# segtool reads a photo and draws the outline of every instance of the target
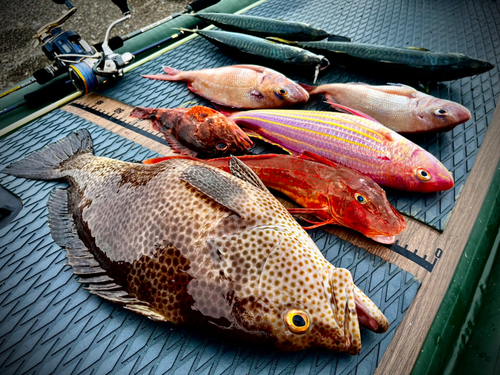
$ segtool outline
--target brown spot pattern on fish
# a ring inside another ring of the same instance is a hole
[[[89,283],[89,291],[152,319],[192,325],[241,337],[248,341],[270,342],[285,350],[298,350],[313,346],[358,353],[361,347],[357,309],[378,322],[371,329],[386,329],[388,323],[375,306],[356,305],[355,300],[366,298],[354,288],[349,271],[336,268],[328,263],[314,243],[282,205],[267,191],[215,168],[191,160],[175,159],[153,165],[138,165],[94,156],[89,152],[76,151],[61,163],[50,149],[41,149],[33,158],[48,161],[48,169],[57,169],[56,178],[66,178],[71,183],[68,190],[55,190],[49,202],[49,220],[51,232],[58,244],[67,248],[69,262],[83,282]],[[6,168],[4,172],[23,177],[31,167],[29,157]],[[43,171],[29,174],[32,178],[48,175]],[[69,137],[85,137],[85,131]],[[66,144],[64,139],[55,146]]]

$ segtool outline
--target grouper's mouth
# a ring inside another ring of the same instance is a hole
[[[361,301],[358,296],[355,295],[356,310],[357,312],[359,325],[369,329],[374,332],[376,332],[379,330],[379,326],[377,321],[372,317],[367,309]]]

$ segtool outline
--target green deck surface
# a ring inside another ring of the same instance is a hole
[[[500,163],[499,163],[486,197],[451,283],[425,341],[411,375],[430,374],[500,374],[500,300],[497,288],[500,284],[500,255],[499,251],[500,233]]]

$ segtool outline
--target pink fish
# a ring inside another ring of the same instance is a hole
[[[186,81],[189,89],[195,93],[217,104],[224,106],[243,109],[276,108],[290,107],[297,104],[306,103],[309,98],[307,91],[299,85],[282,74],[271,69],[255,65],[236,65],[224,67],[191,71],[181,71],[168,67],[164,67],[165,75],[142,75],[146,78],[170,81]]]
[[[470,119],[471,115],[468,109],[457,103],[422,93],[409,86],[399,84],[374,86],[362,83],[336,83],[317,86],[302,85],[311,95],[324,93],[328,103],[334,108],[340,110],[345,106],[360,111],[378,121],[387,127],[399,133],[415,133],[448,131]]]
[[[383,186],[401,190],[421,192],[432,192],[450,189],[454,184],[452,175],[434,156],[414,143],[377,122],[366,118],[350,114],[333,112],[298,110],[253,110],[233,113],[228,117],[240,125],[249,128],[269,140],[297,153],[308,151],[339,164],[352,168],[370,177],[376,182]]]

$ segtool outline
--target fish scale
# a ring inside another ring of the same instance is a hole
[[[35,179],[62,179],[69,182],[69,189],[54,189],[48,202],[50,230],[55,242],[67,250],[68,263],[90,292],[154,320],[190,325],[214,334],[225,334],[245,340],[274,344],[282,350],[299,350],[315,346],[357,354],[361,349],[359,324],[363,323],[376,332],[384,332],[389,328],[387,319],[364,294],[355,288],[349,271],[335,267],[326,260],[312,240],[275,197],[262,187],[257,176],[243,180],[218,169],[192,160],[174,159],[151,165],[138,164],[94,156],[91,135],[83,129],[15,162],[1,171],[14,176]],[[236,158],[231,158],[230,169],[241,177],[254,173]]]
[[[331,112],[299,110],[276,110],[255,110],[231,113],[230,118],[238,124],[251,129],[263,136],[297,153],[309,151],[335,162],[354,169],[368,176],[381,185],[403,190],[427,192],[445,190],[453,187],[453,178],[448,170],[432,155],[417,145],[393,131],[372,120],[350,114]]]

